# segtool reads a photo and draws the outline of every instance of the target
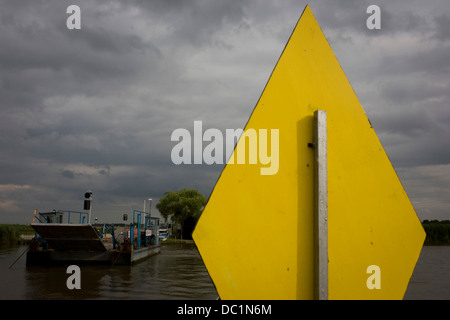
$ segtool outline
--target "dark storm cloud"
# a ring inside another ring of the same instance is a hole
[[[64,170],[61,172],[61,176],[65,177],[66,178],[72,179],[76,176],[75,175],[71,170]]]
[[[440,82],[433,84],[426,80],[422,81],[407,79],[402,79],[401,81],[389,80],[380,85],[380,90],[386,99],[395,103],[417,103],[419,102],[426,103],[426,100],[434,98],[439,99],[445,97],[449,94],[449,90],[448,83],[444,82]]]
[[[19,6],[11,10],[12,18],[2,18],[3,25],[0,40],[4,44],[0,47],[1,71],[6,74],[2,82],[3,93],[13,95],[11,98],[21,98],[27,92],[34,98],[34,102],[40,98],[56,92],[63,93],[79,93],[84,92],[92,94],[104,88],[97,83],[100,76],[103,84],[112,82],[119,77],[123,80],[139,71],[146,53],[155,58],[162,56],[159,50],[150,42],[145,42],[136,34],[123,32],[120,26],[102,26],[102,20],[89,19],[91,11],[98,11],[94,6],[83,7],[87,15],[82,17],[90,22],[83,25],[82,29],[76,32],[67,29],[65,25],[66,13],[64,3],[58,3],[51,5],[42,6],[49,10],[43,10],[39,5]],[[157,63],[157,59],[151,59],[146,63]],[[43,82],[52,87],[40,87]],[[17,107],[17,99],[13,107]],[[108,12],[114,12],[112,8]]]
[[[425,46],[417,52],[407,52],[401,56],[397,55],[393,56],[389,55],[382,58],[380,62],[380,67],[387,72],[391,74],[409,74],[419,72],[423,72],[437,74],[446,74],[450,71],[450,67],[448,64],[448,59],[450,55],[450,45],[438,43],[430,46]]]
[[[450,40],[450,34],[448,30],[450,30],[450,17],[446,14],[440,14],[434,18],[435,26],[434,36],[439,40],[444,41]]]
[[[158,143],[152,143],[151,134],[143,127],[153,125],[152,129],[158,128],[146,111],[141,111],[145,102],[118,98],[121,91],[133,90],[130,85],[139,80],[139,70],[157,70],[157,65],[163,54],[149,41],[144,41],[141,36],[108,21],[109,15],[116,13],[113,1],[98,8],[93,4],[82,3],[83,13],[83,27],[78,33],[69,31],[65,25],[67,4],[46,2],[41,4],[22,2],[15,7],[9,2],[2,7],[0,41],[0,58],[1,134],[0,140],[2,152],[0,159],[1,184],[33,185],[36,189],[46,185],[58,188],[55,193],[61,194],[61,190],[83,190],[90,185],[107,190],[109,185],[106,167],[110,165],[132,165],[164,161],[158,150]],[[153,149],[151,155],[141,147],[147,142]],[[139,121],[143,117],[147,118],[146,123]],[[28,188],[16,192],[30,192]],[[90,19],[93,14],[99,19]],[[139,180],[127,185],[136,185]],[[153,81],[149,76],[148,83]]]

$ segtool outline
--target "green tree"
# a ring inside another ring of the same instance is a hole
[[[205,205],[207,200],[198,190],[188,189],[184,189],[177,191],[168,191],[164,193],[165,196],[160,199],[156,207],[167,222],[170,216],[176,223],[181,225],[181,234],[183,234],[183,226],[184,222],[189,216],[197,220],[200,216],[202,210]]]

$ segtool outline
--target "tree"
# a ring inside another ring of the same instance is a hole
[[[160,199],[156,207],[167,222],[170,216],[176,223],[181,225],[181,234],[183,234],[183,225],[186,219],[190,217],[194,218],[197,221],[207,200],[198,190],[187,189],[183,189],[178,191],[168,191],[164,193],[165,196]]]

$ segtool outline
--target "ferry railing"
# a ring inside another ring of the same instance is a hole
[[[58,210],[58,212],[67,213],[68,218],[68,222],[66,223],[70,224],[71,222],[71,214],[79,215],[78,216],[78,223],[81,224],[87,224],[89,220],[89,214],[88,212],[84,212],[69,210]]]
[[[62,216],[63,214],[67,214],[67,224],[76,223],[71,221],[71,215],[77,215],[78,219],[78,224],[87,224],[89,220],[89,212],[84,212],[69,210],[54,210],[50,212],[41,213],[41,212],[35,208],[33,218],[33,223],[35,223],[36,219],[41,223],[63,223],[62,219],[60,220],[56,219],[57,216]],[[55,221],[49,217],[54,217]]]
[[[105,235],[107,234],[110,229],[111,231],[112,238],[113,244],[113,249],[116,249],[116,244],[115,233],[114,224],[109,225],[109,227],[107,227],[107,224],[104,224],[103,226],[103,230],[101,236],[101,240],[103,243]]]
[[[155,243],[157,245],[159,244],[159,240],[157,236],[157,224],[158,218],[152,218],[150,213],[142,211],[137,210],[133,210],[133,220],[130,226],[130,241],[133,248],[135,244],[138,249],[141,248],[141,229],[143,226],[145,245],[150,245],[150,239],[151,235],[154,235]],[[135,242],[135,236],[134,232],[136,228],[136,244]],[[145,221],[143,225],[142,218],[143,214]]]

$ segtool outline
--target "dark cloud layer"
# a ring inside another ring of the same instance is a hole
[[[81,30],[68,30],[66,25],[68,1],[0,1],[0,188],[0,222],[29,222],[33,209],[80,209],[85,189],[94,189],[95,213],[103,221],[118,219],[123,211],[142,206],[143,199],[151,197],[157,200],[165,191],[183,188],[197,188],[208,197],[223,167],[202,165],[176,166],[171,163],[171,132],[178,127],[192,131],[193,120],[202,120],[205,128],[238,128],[244,126],[306,3],[301,1],[232,1],[228,0],[138,1],[78,1],[81,11]],[[447,194],[450,183],[450,145],[448,124],[450,120],[449,64],[450,52],[450,8],[446,1],[386,1],[310,1],[313,11],[367,113],[421,218],[449,218]],[[367,7],[373,4],[381,6],[382,30],[366,29]]]

